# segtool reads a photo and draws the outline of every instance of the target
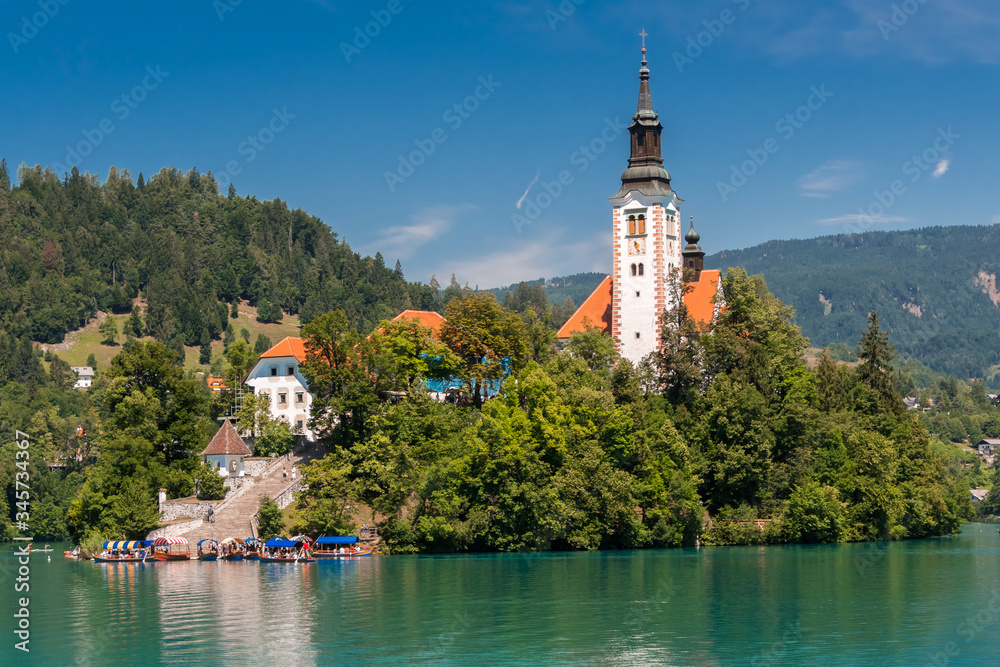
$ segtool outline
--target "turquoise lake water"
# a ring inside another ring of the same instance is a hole
[[[4,616],[0,660],[35,665],[317,664],[570,665],[1000,665],[1000,536],[995,525],[971,524],[959,537],[900,543],[477,556],[389,557],[290,565],[235,562],[122,565],[64,560],[60,551],[30,556],[30,655],[14,649],[16,599],[11,576],[16,562],[5,544],[0,564]]]

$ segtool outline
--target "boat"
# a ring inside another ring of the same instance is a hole
[[[316,541],[312,555],[318,558],[337,558],[370,557],[374,550],[371,546],[358,546],[358,536],[321,536]]]
[[[311,557],[308,542],[302,539],[288,540],[278,537],[273,537],[264,544],[264,549],[259,557],[261,563],[280,563],[287,564],[315,562],[315,558]]]
[[[189,543],[184,537],[160,537],[153,541],[153,553],[157,560],[164,561],[186,561],[191,559]]]
[[[103,552],[99,555],[95,554],[92,558],[93,562],[110,563],[132,563],[153,562],[157,560],[151,555],[151,542],[139,540],[140,541],[106,541],[103,545]]]
[[[197,558],[201,561],[216,561],[219,553],[219,544],[216,540],[208,538],[198,542],[197,547]],[[207,543],[207,546],[202,546]]]
[[[220,546],[220,557],[224,560],[236,561],[243,560],[244,556],[244,541],[239,538],[233,538],[231,537],[224,540]]]
[[[244,560],[259,560],[260,555],[263,547],[263,541],[254,537],[245,539],[243,544],[244,550]]]
[[[64,558],[81,558],[81,547],[78,545],[71,550],[64,550]]]

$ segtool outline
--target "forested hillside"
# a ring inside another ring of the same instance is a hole
[[[990,387],[1000,384],[996,369],[1000,361],[1000,292],[997,288],[997,275],[1000,268],[1000,226],[956,226],[832,236],[806,240],[774,241],[743,250],[728,251],[706,258],[706,266],[713,268],[743,267],[750,273],[763,275],[774,294],[797,310],[797,322],[816,348],[839,342],[853,345],[871,310],[878,312],[884,328],[891,331],[898,356],[917,359],[936,371],[964,378],[985,378]]]
[[[431,287],[405,281],[399,264],[393,269],[385,266],[381,255],[361,258],[322,221],[277,199],[263,202],[253,197],[239,197],[230,185],[228,196],[220,196],[212,176],[166,168],[147,180],[113,168],[103,184],[97,177],[73,172],[62,179],[48,169],[21,167],[14,188],[5,163],[0,166],[0,328],[14,338],[27,337],[42,343],[60,342],[67,333],[84,325],[99,310],[127,314],[140,290],[146,302],[143,331],[178,351],[181,345],[199,345],[221,336],[227,326],[228,305],[238,298],[249,300],[263,321],[281,320],[282,312],[298,314],[303,324],[334,308],[344,309],[352,325],[366,331],[406,308],[434,308],[436,293]]]

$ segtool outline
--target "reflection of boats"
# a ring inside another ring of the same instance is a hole
[[[225,560],[243,560],[244,556],[243,545],[244,543],[242,539],[229,537],[221,543],[220,554],[221,558]]]
[[[274,536],[264,544],[264,549],[259,558],[262,563],[301,563],[314,562],[315,558],[311,558],[308,543],[304,540],[299,539],[293,540],[288,540]]]
[[[171,537],[167,538],[161,537],[153,541],[153,554],[158,560],[165,561],[186,561],[191,559],[190,550],[188,541],[182,537]]]
[[[357,545],[358,540],[357,536],[321,536],[316,541],[312,555],[318,558],[334,558],[367,557],[372,556],[373,547],[362,547]]]
[[[155,558],[151,555],[150,542],[141,541],[108,541],[103,544],[102,554],[93,556],[93,562],[99,562],[114,563],[118,562],[127,563],[155,562]]]
[[[216,561],[218,556],[219,548],[219,543],[215,540],[210,538],[199,541],[197,545],[197,556],[199,561]],[[206,543],[208,545],[203,547]]]
[[[245,539],[243,544],[244,550],[244,560],[259,560],[264,543],[260,539],[253,537]]]

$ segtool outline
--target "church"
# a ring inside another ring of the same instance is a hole
[[[612,207],[612,271],[558,332],[557,338],[567,339],[577,332],[596,326],[611,335],[621,356],[636,364],[659,349],[662,314],[673,306],[668,281],[672,272],[683,271],[684,281],[683,298],[691,316],[701,328],[714,321],[722,304],[720,270],[704,270],[704,253],[699,244],[700,236],[694,228],[693,218],[682,244],[680,207],[684,202],[672,188],[670,173],[665,170],[661,149],[662,125],[652,103],[645,46],[643,46],[637,109],[629,129],[631,145],[628,166],[621,176],[621,187],[610,199]]]

